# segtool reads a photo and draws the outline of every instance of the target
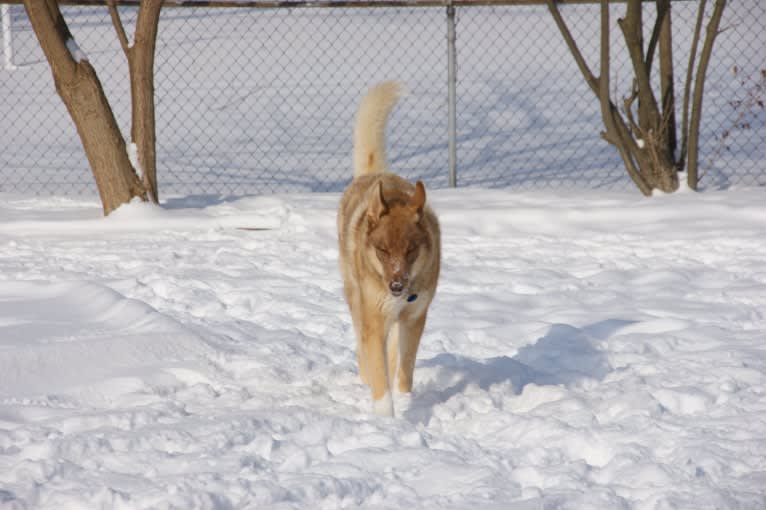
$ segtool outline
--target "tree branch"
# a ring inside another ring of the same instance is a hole
[[[642,11],[641,0],[628,0],[625,17],[617,21],[622,31],[630,57],[637,85],[639,100],[638,112],[639,116],[639,123],[645,131],[648,126],[655,127],[658,122],[658,109],[656,99],[652,90],[649,70],[646,63],[643,51],[642,18]]]
[[[700,0],[696,22],[690,51],[684,88],[682,111],[682,142],[680,154],[678,160],[678,165],[684,168],[688,149],[689,127],[689,107],[691,87],[694,73],[694,66],[697,56],[697,49],[701,32],[707,0]]]
[[[600,71],[598,96],[600,100],[603,121],[607,129],[607,134],[615,134],[615,129],[614,120],[611,113],[612,106],[609,94],[610,72],[610,51],[609,28],[609,9],[608,0],[601,0],[600,6],[601,14],[600,37]]]
[[[657,15],[648,46],[646,56],[646,66],[650,75],[652,70],[653,60],[659,40],[661,28],[665,20],[670,8],[669,0],[657,0],[656,4],[657,8]]]
[[[640,126],[636,123],[634,118],[632,108],[635,101],[638,97],[638,91],[634,80],[634,84],[632,88],[631,95],[623,100],[623,105],[628,122],[629,129],[634,133],[641,135],[641,130]]]
[[[589,68],[582,54],[572,36],[556,4],[556,0],[547,0],[547,4],[557,26],[558,27],[586,82],[597,97],[599,96],[599,86],[598,81]]]
[[[107,0],[108,7],[112,21],[122,48],[127,58],[130,59],[130,44],[128,39],[122,22],[119,13],[115,0]]]
[[[717,35],[724,8],[727,0],[716,0],[711,18],[708,24],[706,35],[695,80],[689,131],[689,154],[687,179],[691,189],[697,189],[698,179],[698,149],[699,129],[701,120],[704,85],[714,42]]]
[[[134,45],[131,51],[132,56],[129,60],[131,79],[132,108],[133,109],[131,135],[133,142],[139,147],[139,162],[141,166],[143,183],[151,199],[158,204],[158,189],[156,175],[156,142],[154,88],[154,58],[160,13],[163,4],[162,0],[142,0],[136,22]]]
[[[656,6],[658,13],[663,12],[659,33],[659,42],[660,96],[662,104],[662,124],[670,158],[678,171],[680,169],[676,160],[677,138],[677,128],[675,108],[675,78],[673,58],[671,6],[670,0],[656,0]]]
[[[605,138],[617,148],[625,165],[627,172],[642,193],[648,197],[651,193],[651,188],[646,181],[637,167],[632,155],[637,153],[639,149],[631,133],[620,116],[617,108],[609,98],[610,68],[609,11],[609,0],[601,0],[600,57],[599,99],[601,104],[602,118],[606,128]]]

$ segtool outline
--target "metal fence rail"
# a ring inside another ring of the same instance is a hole
[[[163,9],[155,61],[158,145],[158,177],[161,194],[237,194],[340,190],[349,181],[352,120],[357,101],[369,85],[386,78],[406,82],[408,94],[394,112],[389,128],[389,158],[394,169],[407,177],[425,179],[432,188],[457,185],[487,187],[628,189],[632,187],[615,150],[600,139],[601,119],[596,101],[582,79],[546,8],[541,5],[505,5],[499,0],[480,5],[431,3],[363,2],[351,7],[259,1],[234,8],[208,2]],[[95,187],[76,131],[53,87],[50,71],[21,4],[3,5],[4,68],[0,69],[0,191],[45,194],[95,194]],[[758,0],[738,0],[727,7],[708,78],[702,134],[702,188],[766,184],[766,123],[762,108],[747,97],[762,95],[766,52],[766,4]],[[96,69],[125,135],[129,133],[130,112],[127,64],[104,5],[65,6],[62,10],[78,43]],[[594,5],[571,2],[561,8],[586,56],[594,63],[598,52],[598,9]],[[698,2],[673,2],[678,77],[682,76]],[[628,92],[628,60],[617,48],[613,82],[619,95]],[[136,7],[120,7],[127,28],[135,25]],[[615,19],[625,7],[614,5]],[[447,78],[450,67],[455,71],[454,80]]]

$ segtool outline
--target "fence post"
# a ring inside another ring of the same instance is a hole
[[[448,130],[449,178],[448,182],[449,186],[453,188],[457,186],[456,155],[456,42],[455,19],[455,9],[452,3],[452,0],[448,0],[447,9],[447,30],[448,52]]]
[[[2,18],[3,45],[4,63],[4,69],[8,70],[12,70],[16,68],[13,63],[12,43],[11,24],[10,7],[7,3],[0,6],[0,18]]]

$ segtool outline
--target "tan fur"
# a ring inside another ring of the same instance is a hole
[[[338,211],[339,260],[346,300],[349,306],[357,339],[357,349],[360,377],[370,386],[375,412],[384,415],[394,415],[390,389],[397,377],[399,392],[411,392],[416,355],[425,324],[428,308],[435,294],[440,268],[440,231],[436,215],[426,203],[425,187],[419,180],[415,185],[387,171],[384,132],[387,118],[400,94],[401,86],[395,82],[385,82],[372,88],[362,100],[357,114],[354,135],[354,178],[343,194]]]
[[[370,89],[359,105],[355,120],[353,141],[354,145],[353,158],[354,177],[364,174],[383,172],[387,170],[387,163],[385,153],[385,129],[388,117],[402,93],[403,85],[394,81],[385,81]]]

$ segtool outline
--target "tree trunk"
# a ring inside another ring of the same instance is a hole
[[[153,201],[158,204],[158,190],[156,172],[156,142],[155,119],[154,86],[154,74],[153,70],[156,36],[158,27],[159,13],[162,4],[161,0],[151,0],[141,4],[135,37],[135,42],[129,62],[131,85],[132,107],[132,127],[131,134],[133,142],[137,144],[139,151],[139,158],[142,169],[142,178],[145,187],[149,192]]]
[[[57,81],[57,89],[65,104],[76,126],[96,181],[105,215],[136,197],[146,202],[146,193],[134,170],[127,153],[125,143],[97,76],[92,67],[85,61],[78,65],[78,71],[74,77],[67,77]]]
[[[140,3],[135,32],[134,45],[130,45],[119,17],[116,1],[109,0],[109,7],[113,22],[128,62],[131,87],[132,118],[131,137],[137,148],[142,182],[152,201],[158,203],[158,189],[156,173],[156,142],[154,88],[154,58],[159,19],[163,0],[146,0]]]
[[[626,113],[634,136],[643,142],[637,147],[630,147],[641,173],[651,188],[667,192],[677,191],[678,181],[672,151],[668,143],[670,138],[668,134],[671,130],[667,123],[669,119],[660,110],[651,85],[651,71],[654,42],[650,43],[648,52],[644,53],[643,32],[643,14],[640,0],[628,0],[625,17],[619,21],[630,57],[634,73],[634,93],[626,103]],[[657,35],[660,41],[660,59],[667,58],[667,54],[663,54],[664,46],[663,34],[662,28],[658,27]],[[635,98],[638,98],[638,123],[634,121],[630,109]]]
[[[675,107],[674,78],[674,71],[672,45],[672,34],[671,7],[670,0],[657,0],[657,14],[660,25],[659,30],[660,82],[663,123],[665,130],[666,143],[675,163],[676,161],[677,137]]]
[[[716,0],[706,32],[706,36],[700,56],[700,60],[694,82],[694,88],[692,101],[691,118],[689,122],[689,145],[687,178],[689,187],[696,190],[698,183],[698,154],[699,132],[701,120],[704,89],[707,69],[712,53],[714,41],[717,35],[724,8],[727,0]]]
[[[56,89],[66,106],[75,124],[96,182],[105,215],[136,197],[146,201],[146,193],[130,162],[123,138],[95,71],[86,58],[80,57],[76,60],[71,51],[74,41],[55,0],[25,0],[24,4],[27,14],[51,68]]]

